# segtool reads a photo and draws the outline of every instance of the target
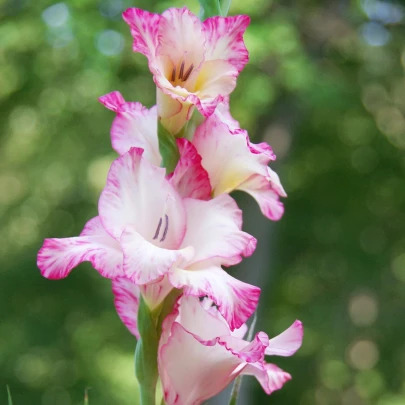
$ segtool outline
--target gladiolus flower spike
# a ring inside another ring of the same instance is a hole
[[[226,17],[231,0],[200,0],[202,21],[186,8],[170,8],[159,15],[132,7],[122,14],[133,36],[133,50],[146,55],[156,88],[156,105],[148,109],[138,102],[127,102],[118,90],[98,98],[100,102],[115,114],[111,130],[111,143],[118,156],[112,164],[99,199],[97,216],[87,222],[78,237],[46,239],[38,253],[37,264],[43,276],[49,279],[60,279],[68,276],[73,268],[87,260],[101,276],[111,280],[115,307],[122,322],[136,338],[135,372],[139,385],[141,405],[155,405],[158,380],[163,388],[163,405],[198,405],[217,394],[236,378],[246,375],[254,375],[267,394],[279,389],[291,378],[290,374],[264,359],[267,355],[291,356],[300,348],[303,337],[303,325],[298,321],[272,340],[263,331],[244,339],[247,329],[246,322],[257,308],[261,288],[232,277],[226,269],[254,253],[257,240],[242,230],[242,212],[229,194],[235,190],[245,191],[256,200],[264,217],[279,221],[285,210],[279,198],[287,197],[278,176],[269,166],[276,158],[268,143],[252,144],[247,133],[230,114],[229,96],[236,86],[236,79],[248,61],[248,52],[242,39],[250,20],[246,15]],[[201,121],[191,120],[194,110],[201,115]],[[230,402],[235,403],[238,394],[236,389]]]

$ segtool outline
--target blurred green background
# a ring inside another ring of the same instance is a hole
[[[247,260],[237,274],[248,281],[248,273],[255,274],[263,287],[257,327],[274,336],[298,318],[305,322],[305,344],[293,358],[273,360],[293,375],[292,381],[268,398],[252,379],[251,396],[244,404],[307,405],[405,405],[405,67],[404,4],[373,0],[343,1],[305,1],[233,0],[230,14],[247,13],[253,18],[245,36],[251,59],[241,76],[231,100],[232,112],[255,141],[264,139],[272,145],[279,159],[274,166],[288,194],[285,216],[277,223],[263,220],[253,199],[238,199],[247,211],[246,229],[259,238],[258,257]],[[84,388],[90,386],[90,405],[135,405],[137,388],[133,373],[134,339],[119,321],[113,306],[110,284],[84,263],[65,280],[51,282],[41,277],[36,265],[36,253],[45,237],[77,236],[88,219],[96,215],[98,195],[105,182],[106,172],[115,155],[110,146],[109,131],[113,115],[97,102],[97,97],[113,90],[120,90],[127,100],[137,100],[148,106],[154,105],[155,89],[144,57],[131,52],[131,36],[119,14],[129,5],[162,12],[167,7],[185,5],[198,12],[197,1],[68,0],[61,2],[38,0],[0,0],[0,401],[6,403],[6,384],[10,385],[15,405],[82,405]]]

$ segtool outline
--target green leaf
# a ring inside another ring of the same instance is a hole
[[[135,373],[140,387],[141,401],[141,405],[155,405],[156,390],[156,386],[158,379],[157,354],[158,348],[158,338],[155,321],[149,308],[141,294],[138,312],[138,330],[141,338],[138,340],[135,352]]]
[[[175,137],[166,130],[162,124],[158,120],[158,132],[159,150],[162,157],[162,167],[166,168],[166,173],[169,174],[173,172],[178,162],[180,156]]]
[[[10,390],[8,385],[7,385],[8,401],[8,405],[13,405],[13,403]]]
[[[215,16],[220,16],[222,15],[222,11],[220,5],[219,0],[198,0],[201,6],[200,18],[201,20],[205,20],[207,18]]]
[[[221,0],[221,6],[222,16],[227,16],[229,11],[232,0]]]

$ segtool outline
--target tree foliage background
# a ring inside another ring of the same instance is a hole
[[[284,389],[267,398],[254,380],[249,385],[251,397],[245,404],[356,405],[403,405],[405,401],[405,88],[404,7],[402,3],[374,0],[347,1],[233,0],[230,14],[247,13],[253,18],[245,37],[251,60],[239,79],[231,100],[232,112],[255,141],[264,139],[272,145],[278,157],[275,167],[288,194],[285,216],[278,224],[263,221],[254,202],[245,200],[255,219],[246,218],[246,229],[259,238],[258,259],[249,258],[239,275],[247,280],[246,270],[260,275],[262,291],[258,327],[274,336],[298,318],[305,323],[304,347],[292,358],[274,360],[294,376]],[[135,6],[159,12],[170,6],[187,6],[198,13],[198,1],[67,0],[63,2],[40,0],[0,0],[0,381],[0,404],[6,403],[6,384],[10,385],[15,405],[82,405],[84,388],[90,387],[90,405],[136,404],[137,385],[133,373],[134,339],[121,324],[114,310],[110,283],[84,264],[63,281],[44,280],[36,267],[36,253],[45,237],[64,237],[78,235],[86,220],[96,215],[98,195],[105,182],[106,172],[115,155],[110,146],[109,131],[113,115],[99,104],[96,97],[117,89],[129,100],[140,101],[148,107],[154,104],[155,88],[144,57],[131,52],[131,34],[119,15],[126,7]]]

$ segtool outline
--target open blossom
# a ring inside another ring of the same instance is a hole
[[[176,172],[170,180],[165,175],[165,169],[153,165],[143,156],[143,149],[132,148],[113,163],[109,172],[106,185],[99,200],[99,216],[89,222],[79,237],[60,239],[46,239],[38,255],[38,265],[43,275],[49,278],[65,278],[74,267],[83,261],[90,261],[103,276],[113,278],[124,276],[140,286],[161,282],[167,284],[157,291],[169,292],[170,286],[182,289],[186,295],[207,296],[214,300],[232,329],[239,327],[253,312],[258,300],[260,289],[237,280],[224,271],[220,266],[238,263],[245,256],[249,256],[255,249],[256,241],[252,236],[242,231],[242,214],[233,199],[226,194],[210,200],[183,197],[172,184]],[[193,180],[185,175],[180,164],[181,177],[185,182]],[[189,188],[180,181],[178,188],[184,192]]]
[[[165,398],[166,405],[198,405],[220,392],[234,379],[241,374],[255,376],[267,394],[281,388],[285,382],[291,379],[290,375],[273,364],[265,362],[265,355],[292,356],[301,346],[303,335],[303,328],[300,321],[296,321],[284,332],[270,340],[264,332],[258,332],[251,343],[243,339],[247,329],[246,323],[232,332],[222,316],[208,298],[201,301],[194,297],[181,296],[172,313],[165,319],[159,344],[158,359],[159,371]],[[138,286],[125,279],[113,280],[113,290],[118,314],[131,333],[138,337],[136,324],[138,307],[137,291]]]
[[[268,218],[274,220],[280,219],[285,209],[279,198],[287,196],[277,174],[268,166],[269,162],[275,160],[275,156],[270,146],[264,142],[257,144],[250,142],[247,132],[239,128],[239,123],[233,119],[229,112],[229,104],[224,102],[219,104],[214,114],[207,118],[203,123],[198,126],[192,141],[200,160],[203,167],[208,176],[213,196],[238,190],[247,192],[255,198],[259,205],[263,214]],[[156,117],[157,112],[154,106],[149,110],[137,103],[126,102],[118,92],[113,92],[101,97],[100,101],[108,108],[114,111],[117,115],[112,125],[111,136],[113,146],[118,153],[123,154],[132,146],[145,148],[145,155],[155,164],[161,160],[158,148]],[[198,177],[194,176],[194,181],[198,181]]]
[[[203,116],[211,115],[219,102],[232,92],[236,85],[236,78],[248,60],[248,53],[243,41],[243,35],[250,21],[250,17],[242,15],[231,17],[211,17],[202,22],[185,7],[180,9],[171,7],[160,15],[135,8],[127,9],[123,14],[123,18],[129,25],[134,40],[133,51],[143,53],[148,59],[150,69],[157,87],[157,100],[159,117],[166,128],[173,134],[177,133],[191,116],[195,105]]]
[[[164,321],[162,334],[159,345],[158,358],[159,371],[165,399],[167,405],[198,405],[222,391],[227,385],[239,375],[254,375],[268,395],[279,389],[291,378],[290,374],[271,363],[267,363],[264,359],[265,355],[291,356],[298,350],[302,343],[303,329],[300,321],[295,321],[285,332],[270,340],[265,332],[258,332],[250,343],[242,338],[246,328],[242,328],[232,333],[224,320],[214,306],[207,310],[203,308],[203,304],[196,298],[183,296],[172,314]]]
[[[250,140],[247,132],[237,127],[237,122],[233,120],[229,113],[222,111],[222,105],[220,110],[206,119],[197,129],[193,139],[193,143],[202,159],[202,165],[209,175],[210,181],[214,196],[239,190],[249,193],[258,203],[263,214],[268,218],[274,220],[280,219],[284,211],[283,204],[279,201],[279,197],[287,197],[278,176],[267,164],[276,158],[271,148],[267,143],[253,144]]]

